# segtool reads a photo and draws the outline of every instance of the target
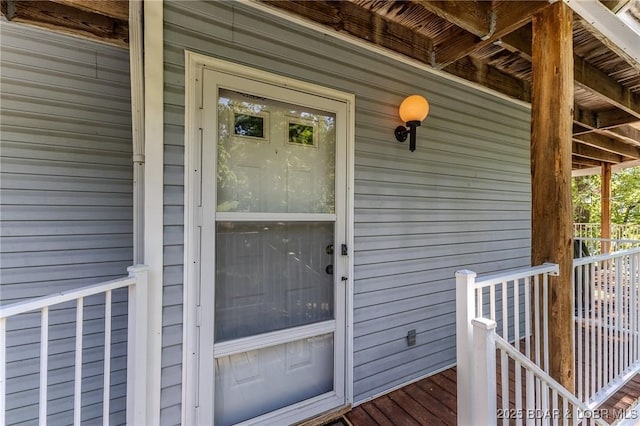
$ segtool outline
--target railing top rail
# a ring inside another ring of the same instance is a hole
[[[588,241],[608,242],[625,243],[640,243],[640,240],[636,239],[614,239],[610,238],[606,239],[604,238],[590,237],[574,237],[575,240]]]
[[[552,388],[556,390],[559,395],[575,406],[584,413],[591,412],[590,408],[558,382],[550,376],[532,361],[499,335],[495,333],[494,337],[496,346],[506,352],[516,361],[517,361],[525,368],[548,383]],[[602,419],[594,418],[597,426],[608,426],[608,423],[604,422]]]
[[[588,257],[578,258],[574,259],[573,262],[574,267],[589,264],[589,263],[603,261],[612,259],[618,257],[640,253],[640,247],[636,247],[631,249],[619,251],[611,253],[597,255]]]
[[[546,263],[542,265],[517,269],[510,271],[502,272],[486,276],[479,280],[475,281],[474,288],[480,288],[489,286],[507,281],[511,281],[545,273],[556,274],[560,273],[558,264]]]
[[[45,307],[77,299],[83,297],[87,297],[96,294],[102,293],[107,291],[129,286],[136,283],[136,277],[126,277],[123,278],[86,286],[78,289],[74,289],[29,300],[18,302],[0,307],[0,319],[7,318],[19,314],[41,309]]]

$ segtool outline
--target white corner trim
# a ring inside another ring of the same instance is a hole
[[[149,267],[148,286],[148,327],[146,424],[151,425],[160,424],[161,365],[162,325],[163,257],[163,107],[163,2],[146,0],[144,4],[144,70],[145,90],[144,97],[145,111],[144,130],[145,138],[144,203],[145,220],[144,227],[144,263]]]
[[[339,32],[330,28],[303,18],[262,3],[257,0],[236,0],[239,2],[247,5],[255,9],[280,18],[305,28],[307,28],[341,41],[375,53],[420,70],[437,76],[456,83],[510,102],[517,105],[530,109],[531,103],[512,98],[502,93],[477,84],[443,71],[435,69],[424,63],[387,49],[378,46],[348,34]]]
[[[637,33],[630,28],[627,24],[598,1],[592,0],[587,1],[581,0],[563,0],[573,11],[579,15],[605,37],[623,50],[632,59],[636,62],[636,68],[639,68],[640,58],[640,38]]]
[[[144,70],[143,63],[144,39],[142,18],[143,14],[143,0],[130,0],[129,5],[129,48],[130,70],[131,100],[133,170],[133,231],[134,237],[133,264],[143,264],[144,254],[144,146],[145,142],[144,137]]]
[[[183,334],[182,379],[181,425],[195,425],[199,423],[196,414],[197,379],[198,369],[197,363],[198,351],[196,328],[197,317],[195,308],[190,308],[197,305],[197,291],[194,284],[199,278],[194,262],[198,255],[194,239],[197,226],[196,219],[197,212],[196,195],[196,174],[192,171],[195,164],[199,164],[199,158],[197,150],[193,148],[193,144],[198,143],[198,135],[197,110],[201,107],[201,102],[196,94],[200,92],[201,82],[197,82],[198,74],[198,63],[191,52],[185,50],[185,94],[184,184],[184,258],[183,281]]]

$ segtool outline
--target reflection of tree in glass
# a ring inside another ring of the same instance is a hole
[[[264,137],[264,117],[255,116],[244,114],[234,114],[234,128],[235,134],[243,136],[257,137],[262,138]]]
[[[224,116],[230,112],[229,99],[224,98],[220,98],[218,105],[219,122],[219,140],[217,146],[217,178],[218,184],[224,187],[233,183],[237,182],[237,177],[230,167],[230,159],[231,155],[225,148],[224,143],[228,138],[230,133]]]
[[[301,124],[293,123],[289,123],[289,142],[294,143],[313,146],[313,126]]]

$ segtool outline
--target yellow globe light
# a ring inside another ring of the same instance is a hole
[[[399,117],[405,122],[407,127],[403,126],[398,126],[394,131],[396,139],[400,142],[404,142],[409,136],[409,147],[411,152],[415,151],[416,147],[416,128],[420,126],[422,121],[427,117],[430,108],[427,100],[423,97],[419,95],[411,95],[402,102],[399,108]]]
[[[426,118],[429,112],[429,103],[425,98],[419,95],[412,95],[404,99],[399,108],[399,113],[401,120],[405,122],[405,123],[415,121],[421,122]]]

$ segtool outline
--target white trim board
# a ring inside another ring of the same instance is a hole
[[[163,2],[144,1],[144,69],[145,91],[144,95],[145,113],[144,123],[145,145],[144,190],[144,263],[149,267],[148,286],[147,377],[146,424],[160,424],[161,363],[162,343],[163,248],[163,198],[164,148],[163,139],[164,115],[163,94],[164,88],[163,73],[156,70],[163,70]]]
[[[201,321],[201,309],[196,309],[200,297],[205,297],[198,294],[200,253],[201,246],[200,227],[202,222],[203,206],[200,196],[201,165],[202,99],[203,88],[200,76],[205,68],[260,82],[345,103],[346,117],[343,124],[346,130],[345,166],[346,182],[337,185],[344,187],[345,209],[346,242],[350,250],[345,269],[348,280],[342,283],[346,295],[344,315],[345,319],[344,341],[345,351],[344,401],[328,400],[326,395],[294,405],[295,411],[290,413],[292,421],[297,421],[307,407],[323,404],[329,409],[336,404],[350,403],[353,398],[353,255],[354,227],[353,223],[354,197],[355,95],[300,81],[192,52],[185,51],[185,200],[184,209],[185,233],[184,266],[183,371],[182,388],[183,392],[182,407],[182,423],[191,425],[207,422],[208,414],[199,410],[199,398],[210,401],[207,394],[214,391],[199,383],[198,355],[204,345],[213,345],[213,339],[201,339],[199,346],[196,325],[200,323],[200,334],[213,337],[213,333],[206,321]],[[276,415],[281,422],[287,408],[268,415],[260,417],[261,422]],[[228,213],[229,217],[237,217],[239,213]],[[318,219],[328,219],[327,215],[319,215]],[[212,408],[209,401],[202,408]]]

